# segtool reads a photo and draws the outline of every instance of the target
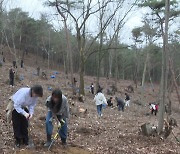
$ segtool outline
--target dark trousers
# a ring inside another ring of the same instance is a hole
[[[152,109],[151,112],[151,114],[155,113],[155,116],[157,114],[157,110]]]
[[[108,105],[108,106],[113,107],[113,103],[109,102]]]
[[[91,88],[91,93],[94,94],[94,88]]]
[[[51,111],[48,111],[46,118],[46,131],[47,135],[51,136],[53,132],[53,128],[52,117],[53,115]],[[62,142],[66,142],[67,136],[67,132],[68,128],[67,127],[67,123],[65,119],[64,118],[65,123],[61,128],[59,131],[59,135],[61,138]]]
[[[20,114],[14,109],[12,113],[12,120],[13,126],[14,136],[16,140],[16,142],[20,143],[22,139],[24,144],[28,144],[28,121],[24,116]]]
[[[121,109],[124,113],[124,105],[118,105],[118,111],[121,111]]]
[[[14,78],[10,78],[10,85],[14,86]]]

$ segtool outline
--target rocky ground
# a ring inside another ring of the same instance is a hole
[[[157,116],[148,115],[145,113],[149,113],[148,103],[157,99],[158,92],[159,90],[157,85],[155,85],[155,92],[152,91],[151,86],[147,84],[144,91],[145,97],[144,99],[146,103],[142,107],[132,102],[140,99],[141,89],[139,86],[134,93],[129,94],[132,98],[130,107],[125,109],[125,112],[119,112],[116,107],[114,108],[105,108],[103,111],[103,117],[101,118],[97,117],[96,107],[93,101],[94,96],[90,94],[87,87],[94,81],[94,77],[85,77],[86,96],[84,104],[76,99],[74,99],[70,102],[75,106],[70,105],[71,109],[71,116],[69,120],[69,126],[68,145],[67,149],[63,149],[60,143],[60,140],[56,141],[51,151],[48,151],[43,145],[46,139],[45,128],[45,121],[46,109],[44,101],[51,93],[51,88],[58,87],[62,89],[63,93],[67,95],[69,100],[71,95],[71,88],[68,83],[68,80],[64,74],[59,72],[54,80],[49,77],[55,72],[52,70],[48,71],[46,70],[48,80],[42,79],[42,78],[35,75],[36,71],[36,68],[27,66],[23,69],[18,70],[19,74],[25,78],[21,81],[16,81],[14,89],[11,89],[8,84],[8,69],[11,65],[7,63],[2,67],[0,67],[0,139],[0,153],[6,153],[4,154],[15,153],[25,154],[46,153],[80,154],[88,154],[92,153],[103,154],[145,154],[163,153],[170,154],[176,154],[180,153],[180,146],[173,136],[171,134],[165,141],[157,137],[144,137],[140,132],[140,126],[148,121],[152,124],[157,125]],[[11,124],[7,124],[5,116],[5,110],[8,102],[8,98],[21,87],[28,85],[30,86],[37,83],[42,85],[44,89],[44,94],[43,98],[39,99],[35,112],[34,118],[30,122],[31,127],[30,136],[35,144],[35,148],[31,149],[24,147],[15,150],[14,145],[13,133]],[[173,111],[172,115],[177,121],[180,127],[180,111],[178,107],[178,103],[175,91],[172,95],[173,101]],[[132,84],[131,81],[118,81],[118,93],[115,95],[124,98],[124,90],[128,85]],[[114,80],[106,80],[105,78],[101,78],[101,85],[106,89]],[[174,130],[175,134],[180,138],[180,130],[177,126]],[[78,113],[79,108],[87,109],[87,114]],[[55,126],[54,131],[55,132],[57,128]],[[107,98],[111,96],[106,96]]]

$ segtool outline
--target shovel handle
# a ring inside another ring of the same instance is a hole
[[[50,149],[53,144],[55,140],[53,139],[49,147],[48,146],[48,151],[50,151]]]
[[[54,137],[49,147],[48,148],[48,152],[55,141],[56,140],[57,140],[59,134],[57,133],[59,132],[57,132]]]

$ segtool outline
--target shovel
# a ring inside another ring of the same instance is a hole
[[[50,149],[55,141],[58,139],[60,127],[57,132],[53,138],[53,140],[51,142],[50,146],[48,147],[48,151],[50,151]]]
[[[29,136],[28,148],[30,148],[30,149],[35,147],[34,143],[32,139],[32,134],[31,127],[33,126],[31,126],[29,121],[28,120],[29,124],[28,130]]]
[[[53,140],[51,142],[50,146],[48,148],[48,152],[50,150],[54,142],[58,139],[59,135],[59,132],[63,125],[64,125],[65,121],[63,120],[61,121],[59,122],[61,122],[61,126],[59,127],[58,128],[58,129],[54,137],[53,136]]]

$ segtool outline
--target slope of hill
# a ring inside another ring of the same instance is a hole
[[[44,69],[48,67],[48,65],[47,56],[44,60],[43,57],[35,55],[37,54],[35,53],[28,52],[24,54],[24,64],[32,67],[37,68],[39,66]],[[16,52],[17,57],[19,61],[18,60],[19,64],[22,58],[23,52],[23,51],[16,49],[18,50],[11,49],[11,52],[8,47],[0,45],[0,53],[3,52],[4,56],[2,57],[5,57],[6,61],[10,62],[12,65],[13,60],[15,60],[14,55],[12,55]],[[50,56],[50,68],[62,69],[64,67],[62,66],[55,65],[54,60],[53,62]],[[1,54],[0,57],[1,59]]]
[[[50,152],[46,148],[42,147],[46,139],[45,128],[45,122],[46,108],[44,104],[45,98],[51,94],[50,88],[60,87],[70,100],[71,94],[71,88],[68,84],[68,80],[63,72],[59,72],[54,80],[50,78],[54,71],[52,70],[46,70],[48,79],[45,80],[35,75],[36,67],[25,66],[25,68],[19,70],[19,74],[24,77],[24,80],[15,82],[15,88],[11,89],[7,83],[8,75],[8,70],[11,64],[7,62],[0,69],[0,119],[1,123],[0,130],[0,153],[10,154],[11,153],[31,154],[37,153],[56,153],[79,154],[87,154],[91,153],[104,154],[122,154],[126,153],[130,154],[163,153],[180,153],[180,147],[172,135],[170,135],[165,141],[155,137],[144,137],[139,132],[140,126],[146,122],[150,122],[157,125],[157,116],[147,116],[146,113],[149,113],[149,109],[147,105],[150,102],[156,100],[158,92],[158,85],[155,86],[155,92],[152,92],[151,87],[147,84],[144,92],[147,103],[143,106],[138,106],[137,104],[131,103],[129,108],[125,108],[125,112],[118,112],[116,107],[103,109],[103,118],[97,118],[96,107],[93,101],[93,96],[86,90],[85,102],[81,103],[76,99],[73,100],[74,106],[70,105],[72,113],[69,121],[68,148],[63,150],[58,139]],[[43,98],[39,99],[38,104],[35,110],[35,115],[31,122],[31,135],[35,145],[35,149],[28,149],[24,147],[20,149],[15,149],[13,137],[12,125],[6,123],[5,114],[5,110],[8,102],[8,98],[17,90],[21,87],[28,85],[30,86],[34,84],[41,84],[44,89],[44,94]],[[131,81],[118,81],[118,91],[117,96],[124,97],[124,88],[131,84]],[[130,94],[132,101],[139,99],[141,90],[139,86],[132,95]],[[75,108],[83,108],[88,110],[87,115],[79,114],[77,112],[77,116],[74,116]],[[101,85],[106,89],[113,80],[108,81],[104,78],[101,78]],[[94,82],[94,78],[85,76],[85,84],[87,88],[91,82]],[[180,113],[177,109],[172,116],[176,118],[179,124],[180,122]],[[177,106],[177,99],[175,93],[173,93],[173,103],[174,107]],[[180,136],[180,130],[178,126],[174,131],[177,136]],[[54,130],[55,133],[56,128]]]

